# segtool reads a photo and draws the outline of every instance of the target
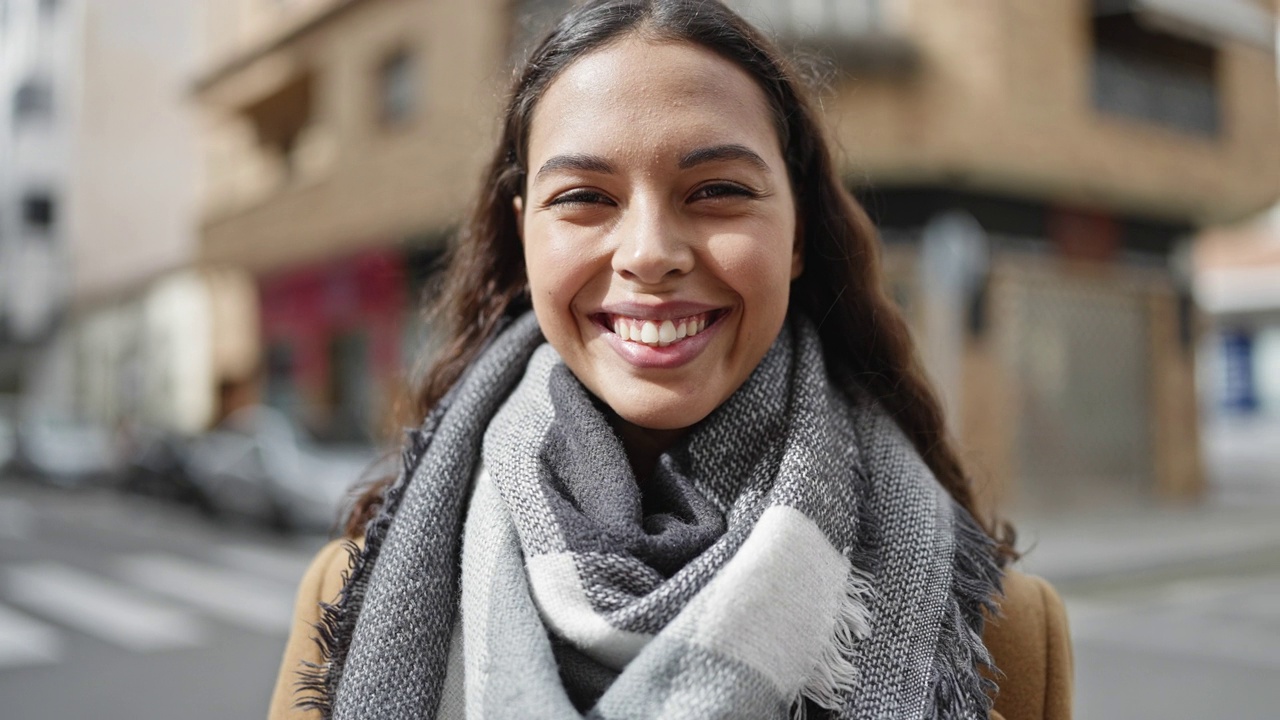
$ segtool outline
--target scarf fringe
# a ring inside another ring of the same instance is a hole
[[[840,605],[835,620],[831,637],[823,651],[822,657],[805,686],[801,689],[792,705],[792,720],[805,720],[808,716],[808,699],[824,710],[839,711],[858,685],[859,674],[855,661],[855,644],[870,635],[872,615],[870,608],[874,593],[873,578],[867,573],[853,566],[846,578]]]
[[[328,679],[332,663],[330,659],[341,646],[339,641],[342,636],[342,599],[334,603],[320,602],[321,618],[312,626],[316,633],[311,639],[319,647],[322,661],[318,663],[302,660],[303,669],[298,671],[299,679],[295,684],[297,698],[294,707],[300,710],[320,712],[325,719],[331,716],[330,698],[331,694],[328,689]],[[359,557],[359,548],[348,539],[342,546],[348,555],[348,568],[341,573],[343,589],[349,586],[351,576]]]
[[[342,589],[334,602],[320,602],[321,618],[313,627],[317,634],[311,637],[320,650],[322,660],[319,664],[303,660],[296,685],[298,697],[293,706],[298,710],[318,712],[323,720],[332,719],[334,698],[358,617],[358,610],[363,604],[371,572],[392,520],[410,480],[425,455],[435,428],[443,414],[443,402],[426,422],[424,431],[412,430],[407,433],[407,442],[402,454],[402,475],[387,490],[379,512],[366,527],[364,548],[349,539],[343,544],[348,556],[348,567],[342,574]]]
[[[1000,674],[982,639],[986,616],[996,616],[999,611],[996,599],[1001,595],[1002,572],[998,559],[996,544],[981,528],[967,511],[952,502],[955,521],[955,551],[951,597],[942,619],[938,647],[932,663],[930,682],[934,701],[925,708],[925,720],[959,720],[972,717],[985,718],[989,716],[998,687],[993,678]]]

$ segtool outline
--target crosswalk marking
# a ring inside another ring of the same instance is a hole
[[[7,595],[10,601],[34,613],[125,648],[142,652],[198,645],[207,638],[208,632],[203,623],[193,615],[169,604],[82,571],[51,562],[39,562],[5,568]]]
[[[195,562],[172,555],[149,553],[119,558],[116,563],[120,576],[138,586],[200,608],[221,620],[255,631],[271,634],[287,634],[291,622],[293,607],[293,587],[282,582],[263,579]]]
[[[212,559],[223,564],[263,576],[280,580],[294,586],[301,579],[311,560],[312,553],[303,554],[293,551],[268,548],[246,544],[228,544],[215,546],[211,551]]]
[[[61,636],[56,629],[0,604],[0,669],[39,664],[53,663],[60,660],[64,645]]]

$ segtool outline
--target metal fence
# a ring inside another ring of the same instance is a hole
[[[1009,481],[1018,504],[1030,508],[1078,507],[1151,497],[1155,480],[1153,379],[1152,298],[1168,292],[1168,278],[1161,270],[1117,264],[1105,266],[1074,266],[1040,254],[1008,251],[1019,243],[997,241],[983,309],[981,350],[999,367],[991,387],[964,387],[959,394],[966,406],[978,403],[976,412],[1008,412],[1008,419],[988,424],[1004,437],[974,439],[990,448],[1007,448]],[[885,267],[890,289],[918,333],[921,328],[920,289],[915,252],[900,243],[886,252]]]
[[[1131,273],[1122,268],[1075,272],[1068,269],[1049,270],[1023,260],[1009,259],[999,264],[991,282],[991,328],[997,351],[1014,393],[1014,463],[1025,503],[1057,507],[1140,497],[1150,492],[1154,473],[1154,456],[1151,439],[1153,405],[1150,400],[1152,357],[1149,309],[1150,280],[1141,273]]]

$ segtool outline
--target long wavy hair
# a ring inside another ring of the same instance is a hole
[[[614,41],[637,34],[658,42],[685,42],[708,48],[746,71],[764,91],[783,152],[803,235],[804,271],[791,285],[790,303],[817,325],[827,362],[880,402],[900,426],[944,488],[981,523],[997,544],[1001,560],[1014,557],[1012,527],[994,520],[975,506],[973,483],[964,470],[947,431],[940,404],[920,364],[905,320],[884,289],[876,230],[863,209],[843,186],[819,117],[795,68],[766,36],[716,0],[594,0],[574,9],[535,47],[514,78],[498,141],[472,214],[455,238],[447,259],[445,280],[429,311],[443,340],[416,393],[412,419],[420,422],[456,382],[504,320],[522,314],[531,307],[513,200],[524,192],[530,124],[536,105],[550,84],[575,60]],[[347,523],[347,533],[356,537],[376,512],[390,478],[371,484],[358,499]]]

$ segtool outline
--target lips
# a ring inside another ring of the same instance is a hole
[[[638,368],[653,369],[673,369],[694,361],[719,333],[721,321],[731,313],[732,308],[718,307],[709,304],[685,301],[670,301],[657,305],[626,302],[609,304],[589,316],[605,341],[622,359]]]

